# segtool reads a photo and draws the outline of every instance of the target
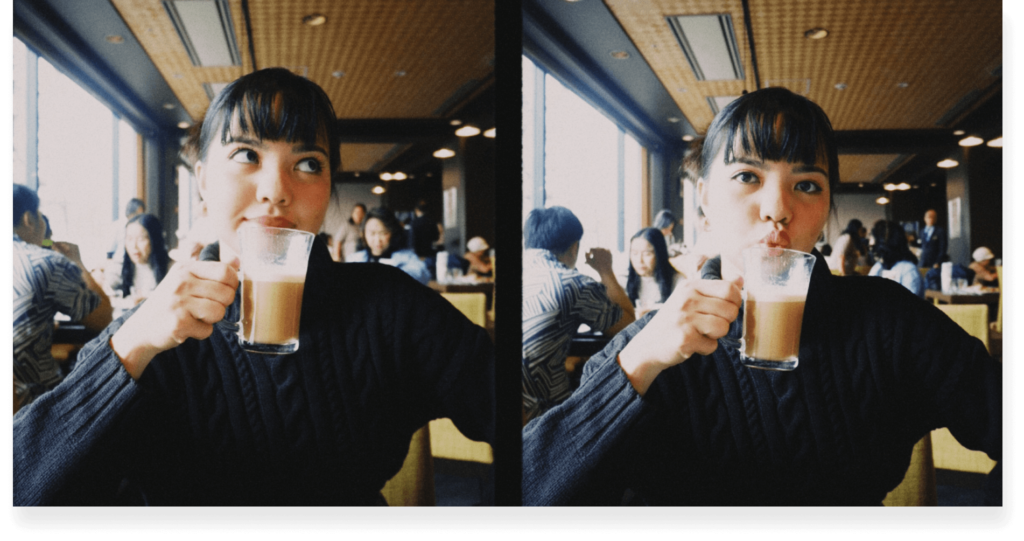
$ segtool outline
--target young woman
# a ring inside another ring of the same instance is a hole
[[[742,250],[759,245],[811,252],[828,218],[832,193],[838,182],[838,153],[830,122],[819,106],[783,88],[767,88],[743,95],[721,110],[709,127],[703,151],[699,197],[720,254],[703,265],[701,278],[679,286],[662,308],[621,331],[604,350],[587,361],[579,388],[565,401],[523,428],[523,502],[528,505],[620,503],[627,487],[640,503],[655,505],[877,505],[903,480],[914,444],[935,427],[945,426],[968,448],[982,450],[997,461],[1001,455],[1001,367],[978,340],[969,336],[943,313],[892,281],[869,277],[833,277],[818,252],[805,307],[798,367],[790,372],[762,371],[741,366],[737,347],[741,329]]]
[[[170,264],[170,258],[163,239],[162,226],[158,218],[150,214],[139,214],[128,221],[125,230],[125,252],[120,271],[108,285],[115,291],[120,291],[124,298],[134,297],[138,301],[145,300],[166,275]]]
[[[361,232],[362,226],[367,210],[366,206],[362,203],[356,203],[353,208],[349,219],[345,221],[335,236],[334,243],[338,261],[347,261],[355,253],[365,248],[363,241]]]
[[[637,318],[641,317],[653,309],[659,308],[675,288],[681,277],[670,264],[664,237],[658,229],[652,227],[641,230],[632,237],[630,244],[630,264],[626,287],[626,294],[637,309]]]
[[[280,68],[257,71],[230,83],[211,103],[199,134],[191,140],[195,174],[219,242],[206,247],[200,260],[177,263],[146,301],[114,323],[81,350],[75,370],[58,387],[18,413],[14,420],[14,499],[15,505],[137,503],[177,505],[383,505],[380,489],[402,466],[412,434],[431,419],[449,417],[463,434],[474,440],[493,441],[493,349],[483,329],[474,325],[438,295],[397,270],[382,265],[334,264],[322,242],[315,242],[309,260],[302,305],[299,352],[284,357],[250,354],[239,348],[237,335],[215,323],[238,321],[238,229],[248,222],[318,233],[327,210],[332,171],[339,167],[339,143],[331,101],[316,84]]]
[[[858,266],[861,257],[864,251],[862,245],[860,233],[862,226],[862,222],[857,219],[851,219],[846,228],[838,238],[833,248],[832,263],[831,267],[836,270],[840,271],[843,276],[851,276],[856,274],[854,269]]]
[[[371,210],[367,213],[363,223],[363,237],[367,249],[354,253],[347,261],[356,262],[384,263],[399,268],[424,285],[429,282],[431,276],[429,270],[423,262],[418,258],[413,250],[400,248],[404,234],[403,227],[391,211],[385,208],[379,207]]]
[[[899,223],[885,220],[879,220],[873,225],[871,233],[874,240],[873,250],[879,259],[869,271],[869,276],[880,276],[896,281],[919,297],[924,298],[924,280],[917,266],[918,260],[910,250],[905,231]]]

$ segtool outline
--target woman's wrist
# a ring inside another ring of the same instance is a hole
[[[638,394],[643,397],[655,379],[664,369],[666,365],[650,355],[636,342],[639,337],[635,337],[617,356],[617,362]]]
[[[130,328],[126,331],[124,325],[109,339],[109,345],[126,370],[133,379],[138,380],[144,370],[159,351],[155,348],[148,346],[137,339],[138,333],[132,332]]]

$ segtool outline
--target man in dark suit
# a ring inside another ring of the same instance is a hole
[[[939,268],[942,261],[947,252],[947,240],[946,231],[942,228],[935,225],[937,214],[934,209],[930,209],[925,212],[924,219],[925,227],[921,235],[921,249],[919,265],[923,268]]]

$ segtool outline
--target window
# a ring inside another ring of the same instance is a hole
[[[137,196],[138,137],[134,129],[115,115],[103,104],[44,59],[37,56],[15,37],[14,182],[36,188],[41,201],[40,210],[49,220],[54,240],[71,242],[79,246],[83,262],[90,269],[100,266],[113,242],[112,221],[122,214],[128,199]]]
[[[569,208],[582,221],[584,232],[580,249],[582,254],[592,247],[603,247],[612,251],[616,273],[624,276],[628,268],[628,240],[640,229],[643,200],[643,167],[644,151],[639,142],[604,114],[524,56],[523,63],[523,189],[524,218],[531,209],[558,206]],[[596,275],[590,268],[580,264],[579,270]]]

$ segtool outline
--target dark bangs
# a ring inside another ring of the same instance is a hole
[[[815,164],[819,157],[827,158],[829,189],[833,194],[839,182],[838,152],[832,126],[824,111],[815,103],[784,88],[772,87],[745,94],[733,101],[717,114],[708,130],[701,157],[702,174],[706,176],[712,162],[724,146],[724,163],[734,163],[737,153],[768,161],[785,161],[789,163]],[[737,140],[742,148],[734,149]]]
[[[233,135],[248,135],[259,140],[297,142],[312,146],[322,139],[327,141],[331,173],[340,168],[340,155],[337,135],[334,128],[335,114],[329,99],[322,89],[314,83],[283,68],[269,68],[246,75],[228,85],[211,104],[199,135],[200,160],[205,157],[215,132],[219,130],[221,143],[226,144]],[[280,110],[275,112],[275,103],[280,95]],[[239,133],[233,133],[233,126],[237,126]]]

